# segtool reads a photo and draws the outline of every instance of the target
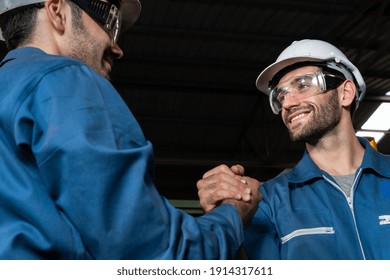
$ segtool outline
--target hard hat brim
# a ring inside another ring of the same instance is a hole
[[[128,29],[137,21],[140,15],[141,11],[141,3],[137,0],[122,0],[121,3],[122,21],[122,32],[126,31]]]
[[[280,61],[274,63],[270,65],[260,73],[256,81],[256,86],[258,90],[268,95],[270,94],[269,83],[278,72],[287,67],[299,62],[320,62],[324,60],[322,60],[308,57],[295,57],[293,58],[287,59]]]

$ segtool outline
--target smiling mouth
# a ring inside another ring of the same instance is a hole
[[[106,57],[103,57],[103,68],[105,72],[106,72],[104,76],[108,76],[111,73],[112,69],[113,61]]]
[[[113,65],[114,60],[114,56],[113,55],[109,50],[108,48],[104,53],[103,56],[103,60],[109,65],[109,69],[111,69]]]
[[[102,59],[104,59],[104,62],[105,60],[110,67],[111,68],[113,64],[113,62],[111,58],[107,56],[106,56]]]
[[[308,114],[306,113],[302,113],[292,118],[290,121],[292,123],[298,120],[299,119],[300,119],[306,116]]]
[[[311,111],[303,111],[305,112],[295,113],[291,115],[293,116],[289,116],[289,123],[293,123],[298,121],[304,118],[308,115],[309,115]]]

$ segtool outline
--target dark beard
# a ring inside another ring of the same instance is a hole
[[[332,90],[330,93],[329,101],[326,105],[321,105],[318,112],[314,112],[316,117],[318,118],[314,118],[303,127],[300,133],[293,135],[289,130],[291,140],[294,142],[304,142],[313,145],[317,144],[319,140],[327,134],[331,132],[340,122],[341,114],[339,110],[339,104],[337,90]]]

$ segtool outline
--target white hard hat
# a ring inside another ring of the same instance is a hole
[[[119,0],[121,3],[122,21],[122,31],[127,30],[130,26],[136,22],[140,14],[141,10],[141,5],[139,0]],[[32,4],[41,3],[45,0],[1,0],[0,5],[0,15],[9,11],[13,9]],[[4,40],[2,36],[2,32],[0,32],[0,40]]]
[[[38,3],[43,2],[42,0],[3,0],[0,4],[0,14],[2,14],[8,11],[22,6]]]
[[[261,91],[269,95],[271,90],[270,85],[272,80],[277,73],[283,69],[296,63],[312,62],[315,63],[323,63],[328,67],[344,74],[347,79],[353,79],[357,87],[356,98],[356,105],[355,109],[357,108],[359,103],[363,98],[366,91],[366,86],[363,78],[360,72],[338,48],[324,41],[305,39],[300,41],[295,41],[282,52],[276,60],[276,61],[261,72],[256,81],[256,87]]]

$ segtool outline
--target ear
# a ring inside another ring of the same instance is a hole
[[[66,24],[66,4],[64,0],[47,0],[49,1],[45,1],[45,7],[49,22],[50,22],[52,26],[59,34],[63,34],[65,32]]]
[[[345,80],[343,84],[339,86],[340,98],[340,103],[343,107],[347,107],[351,105],[355,98],[356,94],[356,87],[352,80]]]

